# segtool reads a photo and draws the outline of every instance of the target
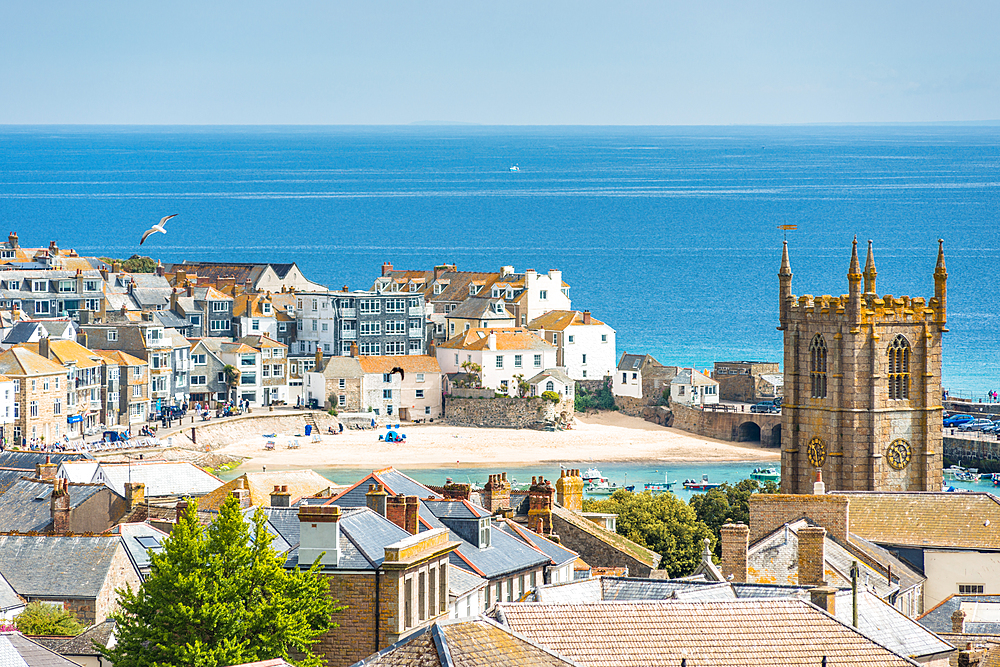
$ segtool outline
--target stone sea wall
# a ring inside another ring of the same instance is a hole
[[[571,419],[574,413],[573,402],[568,400],[553,403],[537,397],[531,398],[490,398],[486,399],[466,398],[452,397],[445,399],[445,418],[454,425],[490,428],[527,428],[538,422],[551,422],[560,419]]]

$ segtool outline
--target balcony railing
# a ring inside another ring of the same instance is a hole
[[[339,308],[339,313],[340,317],[347,318],[357,318],[357,312],[356,308]]]
[[[357,340],[357,330],[341,330],[341,336],[340,336],[342,340]]]
[[[423,338],[423,331],[416,329],[409,329],[409,338]]]
[[[412,306],[414,307],[409,307],[408,311],[408,315],[414,317],[418,317],[424,315],[424,308],[417,306]]]

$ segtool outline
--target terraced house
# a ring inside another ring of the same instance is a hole
[[[66,432],[66,369],[61,365],[23,347],[14,347],[0,355],[0,373],[14,382],[14,401],[10,435],[5,437],[11,443],[21,445],[34,442],[52,442],[61,438]]]
[[[119,425],[142,424],[150,412],[149,405],[149,380],[148,365],[145,361],[121,351],[95,350],[104,360],[105,367],[104,408],[101,421],[106,425]]]
[[[62,366],[67,377],[66,390],[66,433],[71,437],[80,437],[100,423],[104,404],[104,361],[102,356],[74,341],[43,338],[37,344],[24,344],[25,347]]]
[[[4,271],[0,280],[0,308],[23,311],[33,318],[53,318],[70,316],[76,319],[82,310],[101,315],[105,312],[104,282],[100,271],[95,268],[84,270],[33,269]]]
[[[352,344],[357,344],[360,355],[425,355],[425,312],[423,296],[360,291],[348,292],[314,292],[297,294],[296,300],[297,330],[294,351],[296,355],[312,355],[319,349],[325,355],[350,356]]]

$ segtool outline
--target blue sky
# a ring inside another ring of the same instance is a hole
[[[404,124],[429,120],[492,124],[736,124],[773,123],[976,121],[1000,119],[1000,2],[867,2],[719,2],[597,2],[550,0],[482,2],[314,2],[306,1],[92,2],[0,0],[0,124],[95,123],[132,124]]]

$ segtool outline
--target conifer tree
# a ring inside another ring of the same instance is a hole
[[[284,559],[270,547],[273,536],[267,532],[266,519],[259,510],[248,527],[235,498],[228,498],[215,521],[206,530],[198,523],[194,503],[190,503],[158,553],[151,553],[151,572],[138,590],[119,590],[119,611],[111,617],[118,623],[116,646],[100,651],[118,667],[220,667],[281,657],[303,667],[317,667],[322,661],[310,650],[317,637],[334,626],[331,614],[342,609],[330,598],[328,581],[318,573],[318,559],[308,571],[283,568]]]

